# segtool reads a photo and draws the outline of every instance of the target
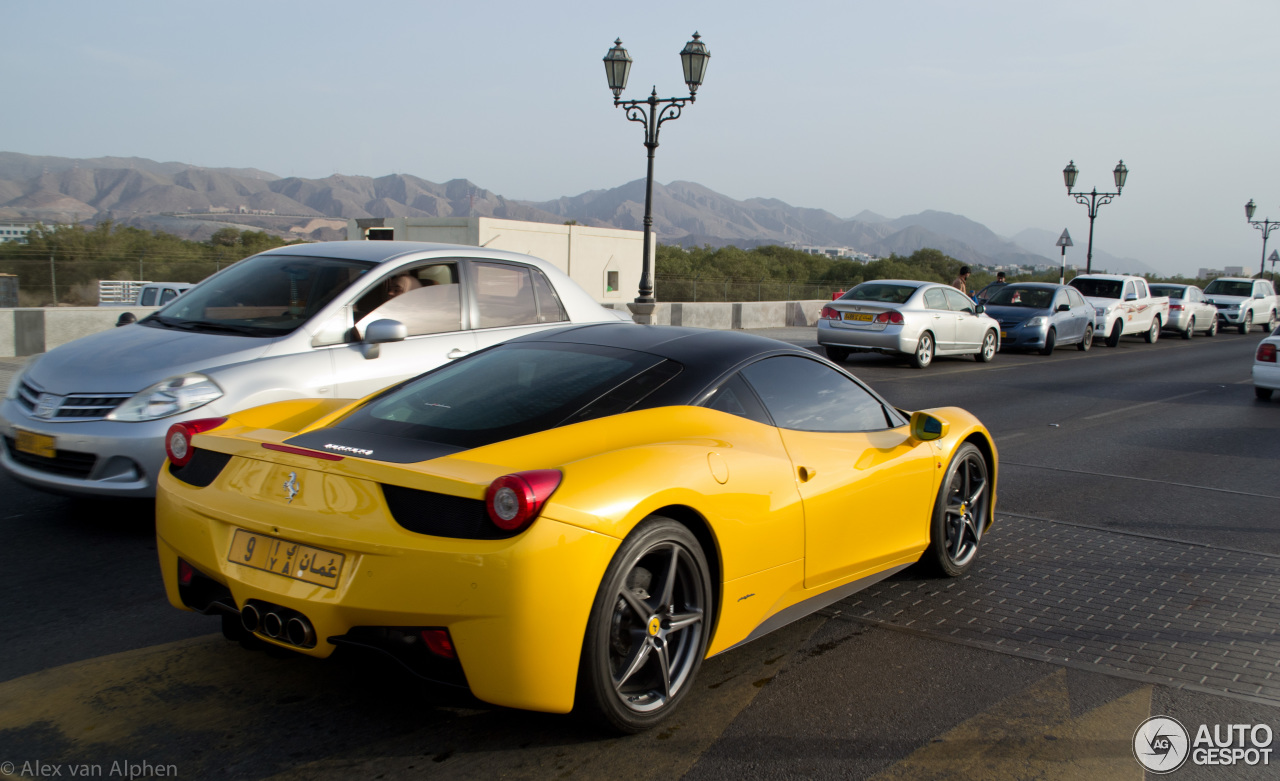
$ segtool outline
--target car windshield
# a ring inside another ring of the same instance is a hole
[[[851,300],[880,302],[900,305],[905,303],[919,287],[871,282],[861,284],[846,293],[841,300]]]
[[[1054,294],[1053,290],[1041,288],[1026,288],[1006,286],[995,293],[987,302],[989,306],[1011,306],[1035,309],[1045,309],[1049,308]]]
[[[1074,278],[1069,284],[1077,289],[1086,297],[1119,299],[1121,295],[1123,283],[1119,280]]]
[[[385,392],[337,423],[335,428],[472,448],[527,435],[562,425],[625,411],[680,371],[680,364],[651,354],[609,347],[578,345],[505,345],[438,369]]]
[[[1184,297],[1185,287],[1181,286],[1165,285],[1153,285],[1149,287],[1153,296],[1167,296],[1171,298],[1176,298],[1180,299]]]
[[[1239,281],[1214,280],[1205,287],[1204,292],[1207,294],[1213,294],[1231,296],[1247,297],[1251,295],[1253,286],[1251,282]]]
[[[174,300],[167,306],[141,321],[144,325],[193,331],[252,336],[279,336],[295,330],[376,264],[362,261],[289,255],[260,255],[242,261]]]

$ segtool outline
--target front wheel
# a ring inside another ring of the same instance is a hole
[[[1192,339],[1194,335],[1195,324],[1195,319],[1193,316],[1189,322],[1186,330],[1181,333],[1183,339]]]
[[[667,717],[692,688],[693,681],[705,655],[711,626],[711,583],[709,567],[700,543],[688,528],[669,518],[650,516],[624,540],[605,573],[590,614],[580,668],[578,700],[591,717],[602,717],[620,733],[633,734],[649,729]]]
[[[992,361],[998,349],[998,338],[995,330],[989,330],[985,335],[979,352],[974,355],[975,359],[980,362],[988,362]]]
[[[988,521],[991,504],[991,492],[988,466],[979,449],[971,443],[964,443],[956,452],[948,469],[936,499],[931,526],[930,543],[920,561],[948,577],[958,577],[970,569],[978,551],[981,538]]]
[[[914,367],[920,369],[927,368],[932,362],[934,355],[934,344],[932,332],[925,331],[921,336],[915,352],[912,357],[912,362]]]
[[[1252,311],[1245,313],[1238,328],[1238,334],[1245,334],[1250,330],[1252,323]]]
[[[1162,323],[1159,317],[1153,318],[1153,320],[1150,328],[1145,335],[1145,339],[1148,344],[1153,344],[1157,342],[1159,338]]]
[[[834,362],[842,362],[848,359],[851,351],[847,348],[826,345],[825,350],[827,357]]]
[[[1056,340],[1056,332],[1054,328],[1050,328],[1047,333],[1045,343],[1043,347],[1038,351],[1042,355],[1047,356],[1052,354],[1055,348]]]
[[[1117,320],[1113,326],[1111,331],[1106,340],[1106,346],[1113,348],[1119,345],[1123,329],[1123,325],[1121,321]]]
[[[1077,346],[1080,351],[1084,352],[1089,351],[1092,345],[1094,332],[1092,325],[1087,325],[1082,339]]]
[[[1206,336],[1213,337],[1217,335],[1219,326],[1218,321],[1216,317],[1214,317],[1209,328],[1208,328],[1206,332]]]
[[[1268,319],[1264,327],[1265,332],[1269,334],[1276,328],[1276,312],[1273,310],[1269,312]]]

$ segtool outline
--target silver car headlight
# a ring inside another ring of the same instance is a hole
[[[189,411],[215,400],[224,395],[223,391],[213,380],[202,374],[193,373],[165,379],[134,395],[105,417],[110,420],[126,422],[139,422],[162,418]]]
[[[29,358],[21,368],[11,377],[8,387],[6,389],[4,398],[9,400],[16,399],[19,394],[19,390],[21,382],[25,375],[32,369],[42,356],[44,354],[39,354]]]
[[[1042,326],[1046,323],[1046,318],[1042,316],[1036,316],[1026,321],[1023,325],[1025,327],[1037,327]]]

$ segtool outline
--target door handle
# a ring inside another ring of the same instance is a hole
[[[808,482],[817,476],[817,470],[809,467],[801,466],[798,469],[798,474],[800,482]]]
[[[452,360],[468,355],[470,351],[461,350],[460,348],[455,348],[448,353],[447,352],[446,359]]]

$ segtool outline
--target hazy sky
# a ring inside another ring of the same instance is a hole
[[[1243,203],[1256,198],[1259,218],[1280,219],[1280,99],[1276,83],[1280,6],[1275,0],[863,2],[469,2],[129,2],[118,2],[7,3],[0,68],[9,93],[0,123],[0,150],[36,155],[142,157],[217,167],[256,167],[283,176],[412,174],[435,182],[463,177],[509,198],[540,200],[618,186],[646,173],[641,128],[612,106],[601,59],[618,36],[635,59],[626,98],[684,95],[678,52],[696,29],[712,51],[706,82],[681,119],[664,125],[656,165],[657,181],[690,180],[735,198],[767,197],[849,218],[865,208],[892,218],[931,209],[963,214],[1006,236],[1030,227],[1073,234],[1068,260],[1084,262],[1087,210],[1067,197],[1060,170],[1073,158],[1081,171],[1077,188],[1112,190],[1111,170],[1122,157],[1131,172],[1123,196],[1099,211],[1094,246],[1168,272],[1193,272],[1200,266],[1259,265],[1262,234],[1245,223]]]

